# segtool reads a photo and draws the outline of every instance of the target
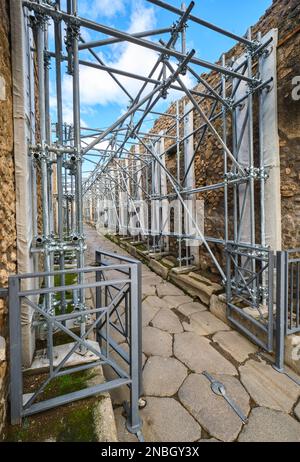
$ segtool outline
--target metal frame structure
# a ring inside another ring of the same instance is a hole
[[[259,314],[262,306],[268,306],[269,317],[264,320],[264,330],[269,334],[265,349],[271,350],[273,330],[273,269],[267,238],[266,198],[276,181],[270,153],[277,150],[270,140],[276,139],[276,31],[253,38],[250,30],[242,37],[227,31],[192,14],[194,1],[180,10],[160,0],[147,1],[177,16],[173,23],[165,28],[129,33],[80,17],[80,0],[66,0],[65,11],[60,0],[22,0],[25,15],[33,31],[38,78],[38,132],[29,149],[33,169],[33,210],[34,232],[32,254],[42,255],[43,272],[10,279],[11,331],[12,376],[13,421],[19,420],[21,416],[45,408],[41,402],[31,409],[32,399],[22,408],[20,381],[21,367],[20,344],[20,300],[24,298],[39,316],[38,323],[41,335],[49,339],[51,364],[52,325],[65,329],[62,320],[73,318],[79,320],[80,332],[75,339],[82,354],[87,346],[84,340],[89,330],[86,320],[87,313],[91,312],[86,303],[86,290],[97,286],[96,312],[114,304],[115,280],[103,280],[104,273],[110,270],[123,271],[118,265],[106,267],[99,253],[96,258],[102,270],[94,270],[101,279],[92,285],[84,283],[84,262],[85,242],[83,230],[84,220],[99,223],[109,211],[121,236],[131,236],[146,244],[149,252],[168,252],[171,238],[178,240],[178,265],[188,266],[197,262],[200,253],[196,245],[199,241],[214,263],[227,290],[229,311],[250,307]],[[129,100],[128,110],[110,126],[105,129],[81,126],[80,67],[89,67],[108,74]],[[187,51],[187,28],[190,23],[235,40],[240,46],[239,58],[235,60],[224,55],[220,64],[210,63],[196,56],[196,50]],[[117,69],[107,65],[95,50],[118,44],[129,43],[157,53],[157,60],[148,75],[138,75],[127,69]],[[222,192],[224,200],[223,236],[207,236],[196,216],[196,200],[201,194],[214,191]],[[126,283],[135,286],[125,304],[131,333],[130,376],[125,380],[139,382],[141,356],[140,321],[137,317],[137,307],[140,290],[135,278]],[[196,186],[195,163],[210,135],[219,146],[218,151],[224,167],[219,182]],[[62,84],[64,71],[71,76],[73,87],[72,99],[73,123],[68,125],[64,122]],[[109,318],[97,330],[99,344],[107,343],[124,359],[108,333],[109,328],[124,331]],[[184,99],[175,103],[172,110],[162,113],[156,105],[167,99],[171,89],[180,92]],[[50,66],[55,74],[56,108],[57,120],[52,122],[50,114]],[[163,117],[169,121],[169,128],[158,132],[148,129],[149,118]],[[43,288],[22,291],[18,287],[21,280],[43,278]],[[134,385],[130,429],[138,429],[136,400],[142,391]],[[180,229],[172,233],[169,224],[169,203],[176,200],[178,205],[174,213]],[[132,95],[124,83],[123,77],[141,82],[137,94]],[[217,244],[227,253],[227,269],[218,258],[212,247]],[[104,35],[97,40],[85,42],[82,30]],[[202,75],[203,70],[213,71],[217,82],[214,86]],[[66,285],[66,276],[69,271],[77,275],[75,287]],[[188,74],[199,84],[193,89],[187,88],[184,78]],[[93,165],[89,177],[83,177],[83,165]],[[242,307],[235,297],[243,297],[246,291],[250,297]],[[54,46],[49,39],[49,26],[52,22],[54,29]],[[169,156],[175,154],[175,171],[169,168]],[[136,273],[136,263],[128,262],[127,269]],[[44,294],[42,303],[28,298]],[[256,124],[260,143],[255,145]],[[189,227],[181,220],[184,215],[188,217]],[[195,127],[195,113],[201,122]],[[235,324],[248,334],[240,322]],[[57,292],[62,293],[58,302],[55,296]],[[111,211],[108,207],[108,201],[114,204]],[[106,288],[100,296],[99,287]],[[91,55],[83,60],[83,53]],[[71,289],[72,300],[67,299]]]
[[[84,150],[84,154],[91,152],[103,139],[109,143],[105,157],[100,151],[98,163],[84,184],[85,220],[106,225],[110,215],[117,231],[121,236],[129,236],[145,243],[149,253],[166,253],[171,239],[176,240],[179,266],[198,265],[200,256],[198,243],[204,248],[214,263],[229,294],[241,283],[237,270],[232,274],[228,273],[213,248],[217,244],[227,256],[227,266],[231,263],[230,246],[246,245],[243,251],[249,258],[235,258],[235,265],[245,275],[245,287],[251,290],[256,301],[248,317],[256,327],[256,318],[267,305],[269,316],[264,321],[267,337],[266,343],[259,341],[268,351],[272,351],[273,325],[273,267],[268,247],[275,241],[266,239],[280,226],[279,219],[271,231],[266,214],[266,198],[275,193],[274,170],[274,159],[270,160],[270,151],[276,152],[276,145],[270,143],[270,135],[276,143],[277,126],[276,117],[269,114],[276,114],[276,47],[277,33],[274,29],[263,38],[260,33],[254,39],[250,29],[245,37],[238,37],[192,15],[194,3],[181,10],[159,0],[149,2],[178,15],[178,20],[173,24],[169,41],[160,40],[159,44],[102,26],[98,30],[118,39],[158,51],[160,54],[154,67],[148,76],[135,75],[127,71],[107,68],[108,72],[141,80],[141,89],[136,98],[129,100],[129,110],[110,127],[97,135]],[[238,59],[228,59],[223,54],[221,64],[207,63],[186,50],[187,28],[190,21],[235,40],[242,46]],[[197,198],[208,192],[222,193],[224,200],[223,235],[207,235],[197,218]],[[221,146],[224,169],[219,181],[215,183],[208,178],[206,185],[197,187],[195,173],[195,163],[203,153],[208,135]],[[146,131],[145,124],[149,116],[160,115],[155,106],[173,88],[180,90],[186,97],[160,116],[169,121],[166,131]],[[214,86],[199,73],[201,68],[214,71],[218,77]],[[175,213],[178,226],[176,231],[171,231],[170,204],[177,200]],[[191,91],[185,84],[183,78],[187,73],[199,84]],[[256,260],[261,258],[262,253],[268,255],[267,268],[257,270]],[[176,152],[176,172],[170,169],[168,161],[170,154]],[[242,321],[234,319],[236,326],[254,338]],[[114,39],[92,42],[93,47],[115,43]],[[195,114],[201,119],[198,127],[194,125]],[[259,144],[255,146],[255,130],[258,130]],[[86,44],[78,47],[85,50],[90,47]],[[105,70],[104,66],[92,65],[100,70]],[[144,96],[149,87],[154,89]],[[177,58],[178,62],[174,65],[172,58]],[[231,296],[227,300],[228,304],[232,303]],[[160,76],[153,79],[156,72]]]
[[[140,432],[139,405],[142,379],[141,338],[141,294],[139,288],[141,284],[141,263],[124,257],[119,257],[113,254],[97,251],[96,260],[98,267],[81,269],[13,276],[9,278],[10,342],[11,360],[11,424],[20,424],[24,417],[84,398],[127,385],[130,390],[130,401],[127,407],[128,416],[127,427],[133,433]],[[47,326],[47,339],[46,355],[43,367],[47,369],[47,376],[29,396],[23,391],[22,352],[21,305],[25,303],[31,307]],[[64,395],[54,396],[43,400],[43,394],[52,380],[63,376],[89,370],[100,366],[108,366],[114,371],[116,378]],[[41,297],[47,299],[48,295],[60,296],[67,291],[73,293],[79,290],[92,291],[96,303],[78,313],[75,309],[68,312],[48,312],[40,301]],[[74,276],[74,272],[81,275],[82,284],[28,290],[24,288],[24,282],[28,279],[41,279],[47,281],[48,277]],[[73,340],[55,364],[55,337],[61,333]],[[72,356],[79,351],[85,355],[88,351],[95,356],[88,362],[72,364]],[[115,331],[129,347],[129,354],[112,339]],[[73,325],[81,326],[81,317],[85,319],[86,330],[83,335],[79,327],[77,332]],[[96,342],[90,341],[90,334],[96,333]],[[108,276],[112,271],[114,276]]]

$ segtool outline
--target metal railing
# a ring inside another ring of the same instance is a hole
[[[141,387],[141,263],[131,259],[98,251],[96,255],[96,266],[91,268],[73,269],[48,273],[39,273],[11,276],[9,280],[10,369],[11,379],[10,389],[11,413],[11,424],[19,424],[23,417],[51,409],[55,407],[125,386],[129,387],[130,397],[126,407],[128,413],[127,428],[135,434],[140,431],[139,402]],[[35,319],[47,326],[46,330],[45,347],[46,354],[43,364],[46,369],[46,378],[39,383],[34,391],[30,388],[30,394],[24,390],[24,373],[22,365],[22,331],[21,316],[24,305],[33,309]],[[66,394],[49,397],[46,393],[47,399],[43,399],[43,394],[48,391],[50,382],[63,376],[89,370],[99,366],[108,366],[116,376],[111,380]],[[44,308],[43,298],[49,294],[58,299],[62,293],[71,294],[79,289],[90,295],[90,303],[78,310],[70,304],[68,312],[62,313],[59,308],[47,312]],[[62,275],[75,275],[82,283],[70,285],[32,289],[28,290],[28,281],[37,284],[49,276],[60,281]],[[58,360],[55,354],[58,333],[64,336],[71,342],[66,342],[67,347]],[[129,354],[113,338],[116,331],[124,344],[128,345]],[[74,366],[74,353],[83,358]],[[90,336],[95,333],[96,341],[91,341]],[[87,351],[92,358],[84,360]],[[118,262],[112,265],[111,259]]]
[[[256,246],[237,244],[228,244],[226,249],[227,271],[227,282],[226,286],[227,302],[227,316],[231,323],[246,335],[255,343],[268,352],[273,352],[274,320],[274,302],[273,298],[274,278],[274,253],[270,250]]]
[[[277,289],[276,340],[276,368],[281,371],[284,369],[285,351],[285,342],[286,336],[292,335],[300,332],[300,249],[294,249],[277,253]]]

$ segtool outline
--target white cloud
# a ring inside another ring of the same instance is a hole
[[[123,13],[125,10],[125,2],[122,0],[95,0],[95,8],[99,7],[101,16],[111,17],[115,16],[118,13]]]
[[[125,13],[125,9],[127,1],[125,0],[94,0],[90,1],[82,1],[79,5],[79,9],[80,15],[89,15],[92,13],[94,17],[99,18],[104,17],[111,18],[117,15],[117,14],[121,14]]]
[[[83,107],[100,105],[117,104],[122,107],[126,107],[128,103],[128,97],[107,72],[83,66],[80,70],[81,94],[81,103]],[[158,58],[158,54],[151,50],[131,43],[127,43],[112,49],[112,56],[108,59],[99,53],[99,55],[105,62],[109,66],[132,73],[144,76],[148,76]],[[155,28],[156,22],[154,11],[152,7],[146,7],[142,2],[134,2],[133,10],[131,14],[130,23],[128,30],[130,33]],[[130,94],[135,97],[143,85],[141,81],[121,76],[117,76],[118,80],[124,85]],[[63,83],[63,92],[66,100],[70,99],[72,95],[72,78],[65,75]],[[182,78],[189,87],[192,85],[192,79],[188,77]],[[153,88],[153,85],[148,85],[143,95],[150,92]],[[153,77],[156,78],[161,68],[156,71]],[[170,91],[170,97],[174,99],[174,91]],[[177,67],[174,61],[173,67]],[[176,91],[176,97],[180,96]]]

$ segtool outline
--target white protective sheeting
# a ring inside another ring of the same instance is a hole
[[[184,162],[186,178],[184,187],[188,190],[191,190],[195,188],[195,171],[194,150],[194,135],[190,135],[194,132],[194,118],[193,103],[190,102],[185,104],[184,113],[184,137],[187,137],[184,142]],[[196,228],[194,225],[193,220],[202,230],[199,220],[200,216],[198,212],[198,206],[196,196],[192,194],[186,202],[187,209],[185,212],[185,233],[189,235],[198,235]],[[193,263],[197,265],[199,264],[199,241],[195,240],[188,240],[187,243],[189,245],[191,257],[194,257]]]
[[[22,8],[22,1],[11,0],[10,4],[11,12],[12,69],[13,73],[14,139],[15,178],[16,190],[17,247],[18,273],[32,273],[35,269],[35,264],[30,252],[33,235],[32,215],[33,213],[32,164],[28,154],[28,144],[34,142],[34,68],[30,48],[33,44],[32,32],[28,25],[28,18],[24,18]],[[23,305],[22,310],[23,361],[25,366],[30,366],[33,357],[35,340],[34,329],[32,325],[33,311],[30,307]],[[27,289],[31,288],[28,281]]]
[[[265,184],[265,197],[264,201],[265,209],[265,244],[275,251],[281,250],[282,246],[281,206],[280,155],[278,127],[277,81],[277,53],[278,29],[274,29],[262,38],[262,43],[266,43],[272,36],[273,40],[269,46],[266,54],[262,55],[260,62],[261,80],[267,80],[273,77],[273,81],[269,89],[263,91],[261,97],[261,126],[264,165],[270,175]]]

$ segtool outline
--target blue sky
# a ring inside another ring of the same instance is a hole
[[[130,32],[136,32],[156,28],[168,27],[175,22],[178,17],[172,13],[161,9],[144,0],[78,0],[80,15],[115,28]],[[113,122],[125,111],[128,104],[128,99],[104,72],[89,68],[81,68],[81,112],[82,123],[91,127],[100,128],[107,127]],[[273,0],[253,0],[249,1],[233,0],[195,0],[196,5],[193,10],[193,14],[239,35],[244,35],[249,25],[255,24],[260,17],[271,4]],[[121,44],[94,49],[104,61],[114,67],[144,75],[148,73],[157,57],[156,53],[131,44]],[[219,58],[222,52],[228,50],[234,45],[234,41],[191,22],[187,32],[187,43],[188,49],[196,48],[198,57],[213,62]],[[71,106],[72,84],[70,76],[64,75],[63,83],[64,105],[64,112],[65,120],[71,123]],[[120,78],[134,96],[142,84],[137,81],[130,81]],[[106,38],[103,34],[82,30],[85,40],[93,40]],[[177,98],[181,95],[173,91],[168,100],[158,108],[163,111],[171,101]],[[55,120],[55,86],[52,75],[51,90],[52,88],[53,118]],[[81,56],[85,59],[95,61],[86,50]],[[181,2],[177,0],[168,0],[170,4],[179,7]],[[192,86],[194,81],[187,77],[186,84]],[[146,128],[151,127],[152,119],[148,118]],[[154,37],[150,39],[156,41],[160,37]]]

